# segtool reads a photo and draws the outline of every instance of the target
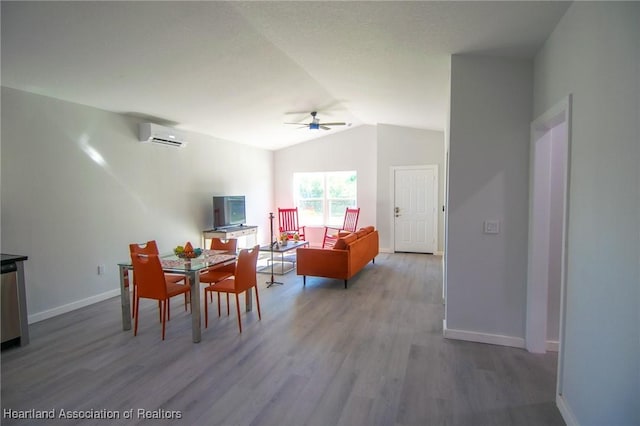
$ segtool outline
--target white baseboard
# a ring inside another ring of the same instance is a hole
[[[525,348],[525,342],[524,338],[509,336],[485,333],[463,330],[450,329],[446,328],[446,324],[443,320],[443,334],[445,338],[475,342],[520,348]]]
[[[575,416],[562,395],[556,394],[556,404],[567,426],[580,426]]]
[[[28,323],[30,324],[45,320],[62,314],[67,313],[98,302],[120,295],[120,289],[118,288],[93,296],[54,308],[33,314],[28,315]]]
[[[559,350],[559,341],[555,341],[547,340],[546,343],[546,350],[552,352],[558,352]]]
[[[380,249],[379,247],[379,252],[384,253],[395,253],[394,249],[382,247]],[[439,256],[443,256],[444,254],[444,252],[442,251],[438,251],[434,253],[434,255]]]

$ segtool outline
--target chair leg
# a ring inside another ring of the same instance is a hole
[[[239,330],[241,334],[242,332],[242,328],[240,310],[240,306],[239,295],[237,292],[235,295],[236,300],[236,304],[238,320]]]
[[[187,305],[191,306],[190,305],[191,303],[190,290],[184,294],[185,298],[185,311],[187,311]],[[190,287],[190,281],[189,279],[185,277],[184,283],[183,285]]]
[[[158,300],[159,317],[159,321],[162,322],[162,316],[163,308],[162,304],[160,300]]]
[[[208,312],[207,293],[208,293],[205,288],[204,306],[205,310],[205,328],[208,328]]]
[[[166,307],[167,311],[166,321],[170,321],[170,298],[168,298],[166,302],[165,301],[167,308]]]
[[[136,316],[136,312],[137,310],[135,302],[137,293],[137,286],[135,285],[133,285],[133,294],[132,299],[133,297],[133,302],[132,317],[134,317]]]
[[[165,340],[165,334],[166,322],[168,314],[169,307],[169,303],[168,303],[170,299],[169,299],[162,301],[163,306],[162,323],[162,340]]]
[[[258,287],[257,285],[253,288],[255,288],[256,300],[257,308],[258,310],[259,320],[261,320],[261,313],[259,297],[258,291]]]
[[[134,336],[138,335],[137,334],[138,324],[139,315],[135,315],[135,321],[134,332]],[[134,305],[134,311],[137,311],[139,308],[139,297],[136,297],[136,299]]]
[[[226,293],[227,305],[227,316],[231,315],[230,314],[229,307],[230,304],[229,299],[229,293]]]
[[[220,292],[217,292],[217,299],[218,315],[220,318],[221,314],[221,309],[220,296]]]

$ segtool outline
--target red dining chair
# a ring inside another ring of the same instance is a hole
[[[199,275],[199,282],[212,285],[234,275],[236,266],[235,262],[206,270]],[[235,254],[237,249],[237,239],[231,239],[224,241],[218,238],[213,238],[211,241],[211,250],[223,250]],[[229,298],[227,294],[227,310],[229,314]],[[213,300],[213,293],[210,293],[211,302]],[[206,292],[205,293],[205,303],[207,303]]]
[[[177,295],[182,294],[186,295],[189,291],[189,286],[173,283],[166,279],[160,260],[157,254],[140,254],[131,252],[131,256],[134,274],[136,280],[137,290],[134,304],[136,313],[135,319],[134,336],[136,336],[138,327],[139,317],[139,304],[140,298],[157,299],[160,307],[160,320],[162,324],[162,340],[165,339],[166,322],[169,315],[170,298]]]
[[[259,244],[250,249],[244,249],[239,252],[236,268],[235,275],[205,288],[205,292],[218,292],[218,314],[220,317],[220,293],[235,294],[239,329],[242,334],[239,294],[248,292],[253,288],[255,289],[256,301],[259,319],[261,319],[261,311],[258,290],[256,272],[257,262],[259,251]],[[205,327],[208,327],[208,303],[205,303]]]
[[[278,208],[279,220],[279,228],[280,234],[284,233],[289,235],[290,237],[297,233],[300,239],[304,241],[305,239],[305,226],[299,226],[298,217],[298,207],[294,208]]]
[[[137,254],[148,255],[152,254],[157,255],[159,254],[158,246],[154,239],[143,244],[130,244],[130,254]],[[184,285],[189,287],[186,276],[179,274],[174,274],[166,273],[165,277],[167,281],[176,284],[184,281]],[[135,302],[137,287],[135,274],[134,272],[133,281],[133,299]],[[188,302],[188,294],[185,292],[185,311],[187,308]],[[137,309],[134,302],[134,308],[132,313],[132,317],[135,317],[137,313]],[[128,276],[125,285],[126,287],[128,283]],[[170,308],[169,310],[169,318],[170,316]]]
[[[325,227],[323,242],[322,248],[330,248],[334,246],[339,237],[341,232],[356,232],[360,209],[361,208],[346,208],[344,220],[342,228],[329,227]]]

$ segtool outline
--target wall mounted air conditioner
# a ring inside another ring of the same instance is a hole
[[[179,148],[186,146],[185,134],[177,129],[166,127],[152,123],[140,123],[139,128],[139,138],[141,142]]]

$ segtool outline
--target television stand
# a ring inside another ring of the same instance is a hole
[[[213,229],[203,231],[203,248],[207,248],[211,245],[206,243],[207,239],[217,238],[226,240],[231,239],[236,239],[240,237],[252,236],[253,234],[254,244],[257,238],[257,234],[258,226],[253,226],[244,225],[240,226],[237,226]]]

